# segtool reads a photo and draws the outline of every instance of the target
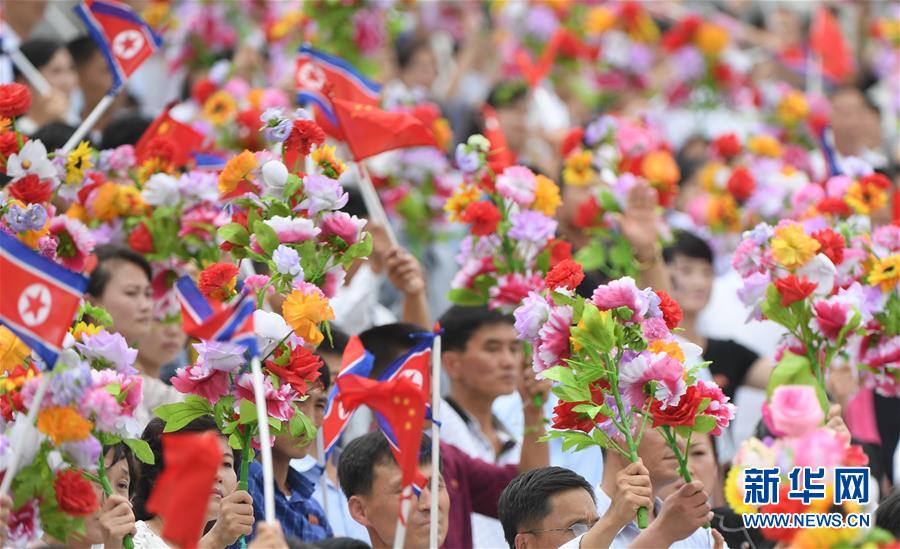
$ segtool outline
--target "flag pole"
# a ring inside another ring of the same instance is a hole
[[[43,96],[49,95],[52,90],[51,86],[44,76],[17,47],[14,51],[7,52],[11,60],[34,88]]]
[[[316,442],[317,460],[322,470],[319,479],[319,485],[322,495],[322,505],[324,514],[327,518],[329,515],[328,495],[327,484],[327,461],[324,448],[324,432],[319,428],[316,437]]]
[[[436,323],[432,354],[432,373],[431,386],[432,390],[431,401],[431,455],[432,471],[430,491],[431,500],[430,515],[429,545],[430,549],[438,549],[439,487],[440,456],[439,433],[438,424],[440,415],[441,401],[441,345],[440,325]]]
[[[412,488],[412,484],[403,488],[401,496],[400,514],[398,517],[395,532],[393,549],[403,549],[405,542],[408,515],[411,508],[413,495]]]
[[[18,441],[19,443],[12,450],[3,480],[0,484],[0,495],[4,495],[8,493],[13,480],[21,458],[21,453],[26,441]],[[24,421],[29,425],[34,425],[42,400],[49,385],[50,376],[50,372],[44,372],[39,383]],[[13,436],[12,439],[14,441],[19,437]],[[12,433],[15,435],[15,426]]]
[[[383,226],[392,247],[398,247],[399,243],[375,188],[369,175],[362,162],[357,162],[359,174],[359,183],[360,191],[370,219],[371,220]]]
[[[118,90],[110,90],[98,103],[76,130],[62,148],[62,154],[67,155],[82,139],[93,127],[101,117],[112,104],[118,94]]]
[[[259,358],[254,356],[251,361],[251,373],[258,418],[260,451],[262,464],[265,519],[267,523],[276,523],[274,498],[274,477],[272,465],[271,440],[268,419],[268,414],[263,383],[263,376]]]

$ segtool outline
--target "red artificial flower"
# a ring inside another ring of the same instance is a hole
[[[891,187],[891,182],[885,175],[874,171],[873,173],[865,176],[860,179],[860,184],[864,187],[873,186],[882,190],[886,190]]]
[[[300,395],[305,395],[310,385],[320,377],[320,369],[323,364],[322,359],[302,345],[298,345],[292,349],[285,365],[281,366],[276,363],[283,360],[284,351],[282,346],[275,354],[275,361],[266,361],[265,365],[267,369],[278,377],[282,383],[288,384]]]
[[[834,265],[838,265],[842,263],[844,256],[844,251],[846,244],[844,236],[828,227],[812,234],[811,236],[820,243],[821,247],[819,251],[828,257]]]
[[[548,288],[552,290],[562,287],[566,288],[570,290],[575,290],[585,277],[582,267],[580,264],[568,258],[554,266],[547,275],[545,281]]]
[[[663,410],[661,401],[653,399],[650,411],[652,416],[654,428],[661,426],[686,426],[690,427],[694,425],[699,407],[704,398],[696,385],[691,385],[681,397],[677,406],[668,406]]]
[[[581,412],[575,412],[574,409],[577,405],[586,404],[586,402],[569,402],[561,401],[554,407],[551,427],[555,429],[566,430],[579,430],[588,433],[593,429],[595,422],[588,415]]]
[[[868,456],[860,445],[855,444],[851,444],[847,449],[844,456],[843,465],[853,467],[860,467],[868,465],[869,461]]]
[[[836,340],[848,320],[848,310],[846,305],[839,303],[830,303],[823,301],[817,301],[812,308],[820,330],[829,339]]]
[[[781,296],[781,300],[782,306],[787,307],[793,303],[804,299],[813,293],[818,284],[810,281],[804,275],[800,280],[792,274],[785,277],[775,280],[774,284]]]
[[[74,469],[67,469],[58,473],[54,482],[54,488],[56,495],[56,500],[61,510],[72,516],[81,517],[89,515],[99,509],[99,503],[91,483],[85,478],[80,470]]]
[[[778,499],[778,503],[763,505],[759,510],[760,513],[790,513],[788,514],[803,513],[808,511],[808,506],[804,505],[799,499],[787,497],[790,489],[788,482],[781,482],[779,488]],[[760,531],[766,539],[783,543],[787,546],[800,530],[799,528],[760,528]]]
[[[728,160],[740,154],[742,147],[739,139],[735,133],[728,133],[717,138],[712,142],[711,146],[713,153],[722,158]]]
[[[0,171],[5,173],[6,169],[7,160],[9,156],[19,151],[19,146],[17,137],[15,132],[8,131],[6,132],[0,133]],[[22,140],[23,144],[28,141],[28,137],[22,134]]]
[[[550,248],[550,261],[549,265],[551,269],[560,263],[564,261],[572,258],[572,244],[564,240],[554,239],[548,243],[547,248]]]
[[[157,135],[150,139],[145,150],[143,155],[137,159],[140,164],[146,160],[152,158],[157,158],[166,163],[172,163],[178,155],[178,145],[171,137]]]
[[[312,149],[313,145],[319,146],[323,144],[325,140],[325,134],[321,127],[315,122],[311,120],[301,119],[296,119],[293,123],[292,131],[284,143],[284,149],[294,151],[303,156],[308,155]]]
[[[29,174],[19,179],[9,186],[9,193],[11,197],[22,201],[27,204],[40,204],[49,201],[52,195],[52,186],[49,180],[41,180],[37,174]]]
[[[584,229],[592,228],[601,226],[603,222],[602,217],[603,211],[595,197],[591,196],[588,200],[581,203],[578,207],[574,221],[574,225],[579,228]]]
[[[5,118],[11,118],[18,117],[26,113],[30,107],[31,103],[31,95],[27,86],[17,83],[0,85],[0,117]]]
[[[0,397],[0,413],[5,421],[9,422],[13,421],[15,412],[24,412],[25,408],[21,392],[17,391],[5,394],[1,399]]]
[[[200,273],[199,280],[199,290],[208,298],[221,301],[229,298],[235,294],[234,288],[238,271],[237,266],[229,263],[215,263],[206,268]]]
[[[135,251],[142,254],[146,254],[153,253],[155,250],[152,235],[144,222],[140,222],[130,234],[127,241],[129,246]]]
[[[565,158],[581,144],[583,139],[584,131],[582,127],[577,127],[570,130],[562,141],[561,148],[561,154],[562,158]]]
[[[683,317],[683,313],[678,303],[666,292],[662,290],[657,290],[656,292],[660,299],[660,308],[667,326],[671,330],[675,329],[679,324]]]
[[[471,233],[477,236],[486,236],[495,232],[498,224],[502,217],[501,213],[495,205],[489,201],[485,200],[471,203],[466,207],[460,218],[466,223],[472,224]]]
[[[195,82],[191,89],[191,96],[199,105],[203,105],[210,96],[217,91],[217,86],[208,78],[201,78]]]
[[[835,197],[826,197],[819,202],[817,208],[820,212],[840,216],[849,216],[852,212],[851,208],[843,199]]]
[[[734,74],[731,68],[726,63],[715,63],[712,69],[712,73],[713,77],[718,84],[723,87],[728,87],[734,82]]]
[[[739,202],[743,202],[750,198],[755,189],[755,181],[753,176],[746,167],[741,166],[733,170],[727,182],[727,189],[734,197]]]
[[[489,194],[494,194],[496,191],[495,181],[495,177],[488,170],[484,170],[476,183],[480,189]],[[493,154],[493,152],[489,154]]]
[[[259,129],[261,113],[258,109],[248,108],[238,113],[236,120],[238,128],[238,134],[243,147],[250,150],[261,150],[264,146]]]

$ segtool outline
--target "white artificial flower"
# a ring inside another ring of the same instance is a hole
[[[798,277],[806,276],[809,281],[818,284],[813,293],[818,296],[826,296],[830,295],[834,287],[837,270],[834,264],[826,255],[819,253],[806,264],[797,271]]]
[[[275,160],[270,160],[263,165],[262,170],[262,177],[265,184],[266,194],[278,198],[282,198],[287,179],[289,175],[288,169],[281,161]]]
[[[142,194],[144,201],[153,206],[172,207],[177,206],[180,200],[179,184],[179,180],[172,176],[164,173],[156,173],[149,178],[144,187]]]
[[[6,172],[9,177],[16,179],[31,174],[35,174],[41,179],[49,179],[56,180],[58,174],[56,168],[48,157],[46,148],[40,140],[33,140],[25,143],[21,150],[17,153],[11,154],[8,159]]]

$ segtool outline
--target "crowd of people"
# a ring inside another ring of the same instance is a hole
[[[345,421],[333,444],[323,441],[326,419],[340,400],[358,343],[372,358],[362,377],[383,383],[423,340],[439,334],[440,396],[428,402],[417,467],[425,482],[404,521],[405,548],[429,547],[436,512],[438,546],[450,548],[741,547],[892,547],[900,537],[900,13],[891,3],[544,1],[474,2],[106,0],[94,23],[69,13],[75,2],[6,0],[0,8],[0,230],[4,254],[53,262],[87,278],[78,309],[41,314],[43,294],[13,294],[12,272],[0,273],[0,467],[12,480],[10,494],[0,494],[1,546],[174,548],[171,520],[154,495],[167,470],[169,433],[214,434],[220,449],[197,547],[392,548],[408,485],[383,414],[363,405]],[[868,529],[750,528],[740,518],[750,512],[847,512],[846,507],[748,506],[744,469],[783,467],[867,465],[870,498],[852,510],[874,517]],[[636,359],[677,362],[677,374],[650,368],[631,413],[642,422],[629,427],[615,379],[582,376],[582,339],[606,322],[619,354],[620,383]],[[121,86],[115,68],[131,46],[96,35],[114,10],[126,10],[162,40]],[[271,423],[275,522],[266,521],[266,479],[257,420]],[[51,343],[56,368],[32,342],[48,336],[35,327],[66,315],[65,341]],[[267,418],[257,418],[248,348],[260,358]],[[686,418],[660,420],[696,389],[711,390]],[[348,120],[372,108],[388,121],[353,130]],[[358,87],[354,114],[340,112],[346,81]],[[248,308],[238,323],[211,330],[208,323]],[[694,419],[713,407],[718,415],[705,430]],[[91,124],[83,139],[69,142],[87,119]],[[361,106],[368,88],[378,99]],[[410,137],[421,128],[430,144]]]

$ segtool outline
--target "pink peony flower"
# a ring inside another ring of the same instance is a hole
[[[632,322],[638,322],[647,312],[650,303],[646,294],[639,290],[631,277],[624,277],[596,288],[590,301],[601,310],[611,310],[620,307],[628,307],[633,313]]]
[[[187,367],[178,369],[175,376],[171,380],[172,385],[181,393],[199,395],[214,404],[229,391],[229,374],[225,371],[213,369],[202,363],[198,363]]]
[[[715,383],[699,380],[698,385],[702,397],[711,399],[708,407],[704,410],[703,415],[708,415],[716,418],[716,427],[709,433],[714,436],[720,435],[723,429],[727,427],[735,416],[736,409],[735,405],[729,402],[730,398],[724,394],[720,387]]]
[[[359,241],[361,233],[367,222],[365,219],[361,219],[354,215],[353,216],[341,211],[325,214],[321,221],[321,232],[320,237],[325,238],[332,236],[336,236],[344,240],[347,244],[351,245]]]
[[[289,421],[293,416],[295,411],[291,404],[296,395],[290,385],[285,384],[276,390],[273,386],[269,377],[264,377],[264,383],[265,395],[267,406],[268,415],[278,420]],[[237,395],[238,398],[247,400],[251,402],[255,402],[252,380],[249,373],[242,374],[236,383]]]
[[[330,299],[335,297],[336,293],[344,284],[347,274],[343,267],[339,265],[336,265],[325,272],[325,278],[322,289],[326,297]]]
[[[545,324],[538,330],[538,337],[534,347],[534,370],[539,372],[554,366],[566,364],[562,361],[570,356],[570,347],[569,343],[571,326],[574,311],[570,305],[552,308]]]
[[[257,274],[247,277],[244,281],[245,287],[250,291],[255,292],[260,290],[268,284],[270,277],[267,275],[262,275]],[[265,292],[269,295],[274,294],[274,288],[270,286]]]
[[[216,232],[218,228],[230,222],[230,215],[223,211],[204,206],[200,206],[192,209],[183,215],[181,221],[181,228],[178,234],[180,239],[188,235],[193,235],[204,241],[212,241],[215,237]]]
[[[684,365],[674,358],[664,353],[651,354],[647,352],[642,352],[621,364],[619,370],[619,387],[627,403],[635,407],[641,407],[646,400],[645,385],[651,381],[657,381],[656,389],[653,396],[657,400],[661,402],[661,409],[665,409],[669,406],[677,406],[682,396],[687,391],[687,386],[684,380]]]
[[[536,187],[536,179],[534,173],[528,168],[521,166],[510,166],[503,171],[496,179],[496,188],[498,193],[503,197],[511,200],[523,207],[529,207],[534,200],[534,196]]]
[[[793,449],[794,466],[802,467],[806,466],[831,468],[842,465],[848,448],[849,438],[845,435],[826,428],[819,427],[807,432],[797,439],[789,439],[786,444]]]
[[[312,220],[304,218],[294,218],[275,216],[270,219],[264,221],[264,223],[273,229],[276,233],[281,243],[295,243],[310,240],[318,236],[321,230],[315,226]]]
[[[111,431],[115,429],[116,421],[120,415],[121,409],[116,399],[107,389],[105,385],[103,385],[86,392],[79,406],[79,410],[84,416],[89,417],[93,420],[96,426],[101,431]]]
[[[538,274],[527,276],[520,273],[511,273],[498,277],[496,285],[490,288],[488,306],[491,309],[499,309],[511,311],[523,301],[530,291],[543,289],[543,278]]]
[[[821,426],[824,420],[824,415],[814,387],[807,385],[781,385],[774,390],[768,403],[768,413],[774,430],[787,436],[798,437]]]
[[[644,321],[642,328],[644,336],[648,341],[659,340],[668,340],[672,335],[665,322],[664,318],[660,317],[661,318],[650,318]]]

